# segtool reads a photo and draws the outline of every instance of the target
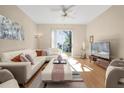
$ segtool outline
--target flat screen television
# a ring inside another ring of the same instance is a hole
[[[91,55],[92,55],[103,58],[108,59],[110,59],[110,42],[94,42],[96,43],[92,43],[91,46]]]

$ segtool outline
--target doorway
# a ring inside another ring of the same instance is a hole
[[[72,52],[72,31],[70,30],[55,30],[57,31],[53,31],[52,34],[52,47],[55,48],[59,48],[60,49],[69,56],[71,56]]]

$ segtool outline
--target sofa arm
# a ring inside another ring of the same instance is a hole
[[[12,79],[14,79],[14,77],[10,71],[6,69],[0,69],[0,83],[2,83]]]
[[[0,65],[0,67],[7,69],[11,71],[15,78],[18,82],[19,84],[23,84],[27,82],[30,78],[31,76],[31,63],[29,62],[21,62],[17,63],[11,62],[5,63],[7,62],[3,63],[5,62],[1,62]]]

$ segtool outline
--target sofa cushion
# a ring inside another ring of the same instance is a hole
[[[48,55],[51,55],[49,56],[53,55],[57,55],[61,54],[61,50],[57,48],[49,48],[48,51]]]
[[[37,56],[36,51],[35,50],[27,49],[22,53],[25,54],[30,54],[28,55],[32,56],[32,58],[38,57]]]
[[[13,51],[5,52],[1,54],[1,61],[4,62],[13,62],[10,60],[16,56],[21,55],[19,54],[23,53],[23,50],[18,50],[20,51]]]
[[[30,61],[32,65],[34,65],[34,61],[32,57],[33,56],[31,56],[28,54],[26,54],[25,57]]]
[[[42,56],[42,50],[36,50],[37,57],[38,56]]]
[[[34,58],[34,62],[43,62],[43,64],[46,59],[46,56],[38,56],[40,57],[36,57]]]
[[[31,58],[35,58],[36,57],[36,53],[35,50],[27,49],[24,50],[12,51],[2,53],[1,56],[1,61],[4,62],[12,62],[11,59],[18,55],[23,53],[24,54],[29,54],[33,57]]]
[[[46,50],[43,50],[42,52],[42,56],[47,56],[48,54]]]
[[[11,59],[11,61],[16,62],[21,62],[20,54]]]
[[[36,57],[34,60],[34,65],[32,65],[32,75],[34,75],[38,70],[45,62],[45,57]]]
[[[34,66],[33,64],[32,67],[32,73],[31,71],[32,75],[31,73],[32,77],[40,68],[44,63],[42,62],[35,62]]]
[[[24,62],[31,62],[24,56],[26,55],[22,54],[20,56],[21,61]]]
[[[53,55],[51,56],[44,56],[46,57],[46,61],[50,61],[51,59],[56,58],[59,56],[57,55]]]

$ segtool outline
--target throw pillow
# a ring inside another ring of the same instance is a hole
[[[28,55],[30,54],[25,54],[25,57],[30,61],[32,65],[34,65],[34,61],[32,57],[33,56]]]
[[[45,51],[42,51],[42,56],[47,56],[47,51],[43,50]]]
[[[20,55],[22,54],[20,54],[11,59],[11,61],[16,62],[21,62]]]
[[[26,55],[22,54],[20,56],[21,61],[24,62],[31,62],[24,56]]]
[[[42,50],[36,50],[37,57],[38,56],[42,56]]]

